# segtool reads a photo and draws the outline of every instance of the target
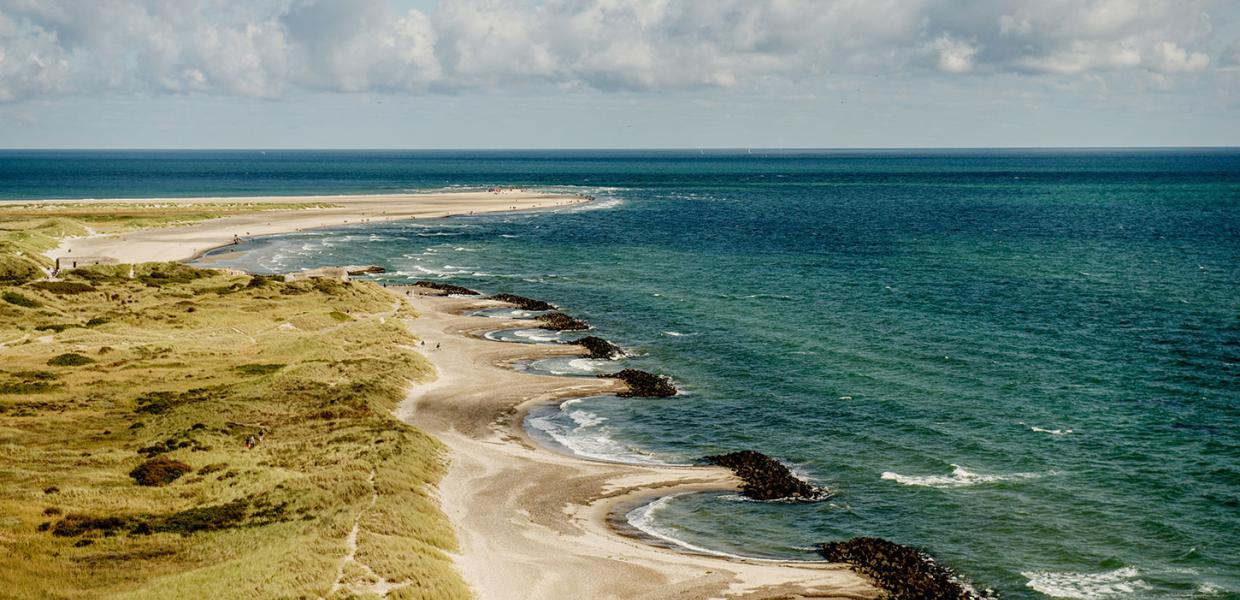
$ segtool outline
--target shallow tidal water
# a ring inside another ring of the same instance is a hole
[[[380,282],[432,278],[493,292],[506,291],[550,300],[635,354],[617,364],[671,374],[683,393],[671,399],[588,398],[538,412],[544,434],[568,448],[622,460],[689,462],[708,454],[751,448],[775,456],[835,495],[824,503],[754,503],[729,493],[681,495],[633,511],[630,521],[658,535],[709,551],[772,558],[813,559],[811,544],[868,534],[923,547],[982,588],[995,588],[1003,598],[1240,598],[1240,151],[1051,151],[686,153],[668,152],[388,153],[0,153],[0,198],[369,192],[499,184],[556,187],[598,195],[590,205],[555,211],[344,228],[257,239],[212,263],[271,273],[338,264],[379,264],[389,269]]]

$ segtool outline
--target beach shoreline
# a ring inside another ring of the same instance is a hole
[[[580,353],[575,346],[519,344],[487,340],[480,333],[530,322],[468,315],[473,310],[497,305],[491,300],[418,294],[417,288],[389,286],[389,291],[406,299],[421,316],[410,323],[410,331],[431,349],[425,353],[439,375],[434,381],[415,387],[398,411],[398,418],[431,434],[448,446],[451,463],[438,489],[444,510],[457,530],[462,552],[456,556],[458,570],[481,598],[531,598],[550,597],[707,599],[719,597],[768,598],[876,598],[881,592],[842,564],[751,559],[696,552],[651,539],[617,521],[633,507],[663,496],[696,492],[737,490],[737,480],[729,470],[711,466],[651,465],[598,461],[548,448],[531,437],[522,424],[530,408],[573,398],[613,393],[622,385],[613,380],[522,373],[507,366],[514,360]]]
[[[625,388],[617,380],[522,373],[510,367],[514,360],[580,354],[578,346],[508,343],[484,338],[484,332],[509,327],[530,327],[532,321],[469,316],[473,309],[504,304],[484,299],[417,294],[408,286],[387,286],[388,292],[405,299],[420,316],[407,322],[408,331],[426,344],[418,349],[434,366],[436,378],[416,385],[394,412],[397,418],[435,437],[448,448],[448,471],[435,490],[430,490],[457,533],[460,552],[453,557],[458,572],[480,598],[672,598],[690,600],[724,597],[759,599],[794,597],[852,599],[877,598],[881,592],[844,564],[749,559],[701,553],[649,538],[618,523],[618,512],[665,495],[710,491],[736,491],[739,482],[728,469],[713,466],[647,465],[593,460],[546,447],[531,437],[522,424],[531,407],[582,397],[613,394]],[[120,263],[165,262],[201,257],[211,247],[227,246],[238,229],[252,237],[410,217],[422,219],[488,212],[553,208],[585,201],[583,197],[530,192],[466,193],[352,197],[345,207],[263,211],[207,220],[191,224],[69,239],[47,255],[106,256]],[[290,203],[340,201],[338,197],[280,197]],[[266,197],[231,201],[265,202]],[[219,199],[200,198],[188,202],[213,202]]]
[[[259,210],[188,223],[179,226],[144,229],[114,234],[101,234],[64,238],[58,246],[44,254],[51,259],[112,262],[125,264],[195,260],[214,250],[257,237],[364,223],[441,218],[484,213],[538,210],[572,205],[588,201],[587,196],[512,189],[483,191],[439,192],[395,194],[111,199],[13,201],[9,206],[47,206],[61,208],[68,205],[116,205],[152,207],[208,205],[229,206],[296,204],[296,208]]]

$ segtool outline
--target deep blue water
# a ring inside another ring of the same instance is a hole
[[[750,448],[776,456],[836,495],[825,503],[752,503],[728,494],[682,495],[636,511],[632,518],[651,531],[709,550],[765,557],[812,558],[811,543],[872,534],[919,546],[1006,598],[1240,598],[1240,150],[1060,151],[810,152],[390,152],[0,153],[0,197],[128,197],[365,192],[490,185],[563,186],[600,196],[592,206],[554,212],[356,227],[255,240],[225,264],[275,271],[342,263],[385,265],[388,281],[435,277],[488,291],[508,291],[550,299],[640,355],[625,362],[672,375],[685,393],[673,399],[589,399],[535,416],[563,442],[585,453],[681,463],[711,453]]]

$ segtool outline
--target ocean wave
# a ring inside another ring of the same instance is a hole
[[[454,267],[445,264],[443,268],[425,267],[421,265],[412,265],[413,268],[425,274],[438,276],[442,277],[456,275],[469,274],[473,271],[467,269],[463,269],[459,267]]]
[[[553,357],[551,358],[531,361],[517,367],[523,370],[558,376],[585,376],[592,377],[600,373],[614,369],[614,361],[606,359],[580,358],[570,357]]]
[[[544,435],[555,443],[578,456],[610,462],[663,465],[668,464],[648,453],[620,442],[610,436],[605,417],[578,407],[583,400],[579,398],[565,401],[554,410],[531,414],[526,419],[526,428]]]
[[[689,336],[695,334],[689,333],[685,333],[674,331],[662,331],[661,333],[667,336],[672,337],[684,337]]]
[[[1086,600],[1100,600],[1112,598],[1127,598],[1139,590],[1151,589],[1149,585],[1139,578],[1140,572],[1135,567],[1125,567],[1119,569],[1098,573],[1056,572],[1021,572],[1029,580],[1025,586],[1050,597]]]
[[[529,329],[511,329],[491,331],[484,334],[484,337],[493,341],[527,343],[558,343],[562,342],[561,332],[537,328],[531,328]]]
[[[662,496],[653,501],[633,509],[625,515],[626,520],[632,527],[653,538],[661,540],[675,546],[694,552],[731,558],[745,558],[739,556],[709,549],[695,545],[675,536],[671,529],[659,526],[655,521],[655,514],[666,508],[677,495]]]
[[[1056,436],[1066,435],[1073,433],[1073,429],[1049,429],[1036,426],[1030,426],[1030,431],[1045,433]]]
[[[972,472],[958,465],[952,464],[953,470],[950,475],[934,475],[920,476],[904,475],[889,471],[881,473],[881,479],[894,481],[903,485],[942,488],[963,487],[984,484],[1034,478],[1042,475],[1037,473],[989,474],[981,474]]]
[[[571,206],[568,210],[573,212],[577,212],[612,209],[623,204],[623,200],[619,198],[605,198]]]
[[[477,316],[502,319],[530,319],[546,311],[531,311],[517,308],[501,307],[492,307],[473,312],[470,316]]]
[[[625,514],[625,520],[630,526],[652,538],[658,539],[672,546],[681,548],[692,552],[754,562],[804,563],[821,563],[821,560],[811,560],[762,558],[740,555],[707,548],[694,544],[676,536],[674,530],[656,523],[656,514],[666,508],[672,500],[686,494],[673,494],[660,497],[646,504],[637,507]],[[815,547],[787,547],[793,551],[815,551]],[[737,497],[748,502],[752,500],[737,496]],[[731,499],[727,495],[723,498]]]

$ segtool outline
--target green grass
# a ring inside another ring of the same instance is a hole
[[[391,595],[403,598],[468,598],[469,594],[446,553],[455,549],[454,533],[433,498],[433,487],[444,471],[442,445],[391,416],[410,383],[431,373],[404,325],[413,312],[375,284],[261,279],[166,264],[138,265],[131,280],[128,267],[105,265],[64,274],[71,286],[9,285],[0,288],[38,304],[33,307],[0,302],[0,591],[12,598],[326,597],[346,551],[345,539],[355,522],[359,524],[357,559],[388,580],[411,583]],[[181,473],[159,485],[140,485],[131,474],[152,460]],[[370,508],[372,472],[378,501]]]

